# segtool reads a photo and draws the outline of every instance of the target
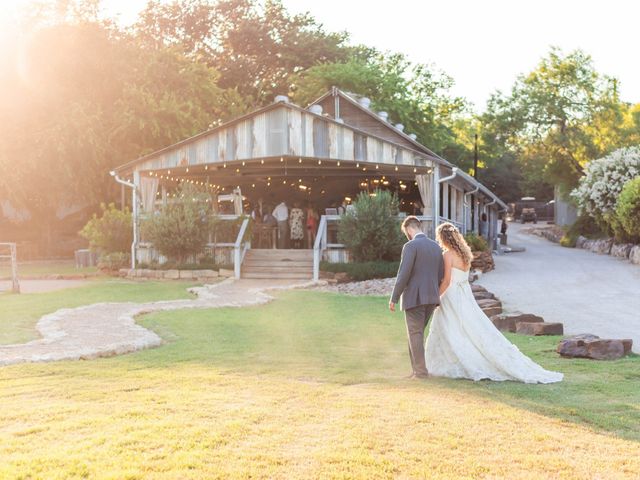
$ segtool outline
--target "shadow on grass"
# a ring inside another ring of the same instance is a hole
[[[224,373],[236,373],[250,375],[267,375],[348,385],[362,383],[397,384],[399,388],[406,388],[410,384],[402,379],[409,371],[404,321],[401,314],[391,314],[386,310],[386,298],[359,297],[304,291],[278,293],[277,301],[265,306],[238,309],[202,310],[186,310],[156,313],[143,317],[140,323],[161,335],[168,343],[160,348],[122,357],[116,361],[137,364],[135,368],[155,367],[170,368],[179,364],[198,363]],[[640,442],[640,356],[633,355],[620,360],[603,362],[561,359],[554,351],[560,337],[530,337],[507,335],[526,354],[546,368],[563,372],[566,378],[562,383],[547,385],[528,385],[512,382],[474,382],[462,380],[431,379],[421,384],[411,384],[411,388],[429,388],[434,386],[468,392],[541,414],[588,426],[596,430]]]

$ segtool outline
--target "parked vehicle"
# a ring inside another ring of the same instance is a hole
[[[520,220],[523,224],[530,221],[535,224],[537,221],[537,215],[535,205],[537,200],[533,197],[523,197],[519,203],[521,204]]]

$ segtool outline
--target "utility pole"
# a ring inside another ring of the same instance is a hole
[[[478,176],[478,135],[476,132],[475,136],[474,153],[473,175],[473,176],[476,180]]]

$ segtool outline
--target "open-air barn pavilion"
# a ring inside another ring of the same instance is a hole
[[[222,218],[235,219],[257,207],[265,212],[284,200],[290,208],[295,203],[312,206],[322,215],[314,249],[298,253],[306,260],[313,258],[313,275],[317,278],[319,261],[346,261],[349,255],[332,234],[339,219],[336,213],[341,205],[348,204],[361,192],[375,193],[375,189],[387,189],[398,193],[402,213],[418,215],[427,234],[433,237],[436,224],[449,220],[464,231],[481,233],[495,245],[498,216],[507,206],[487,188],[421,144],[399,124],[392,124],[386,113],[371,111],[369,99],[349,94],[334,88],[306,108],[291,103],[287,97],[279,96],[274,103],[222,125],[118,167],[112,174],[121,183],[133,189],[134,228],[133,263],[159,260],[152,246],[138,235],[139,219],[173,201],[179,186],[186,181],[211,195],[211,211]],[[282,260],[282,254],[268,238],[244,238],[244,227],[235,242],[217,243],[213,239],[208,247],[219,252],[226,250],[238,276],[250,276],[251,272],[241,266],[252,255],[264,260]],[[259,276],[268,277],[268,262],[264,264]],[[304,269],[304,276],[311,276],[312,271]]]

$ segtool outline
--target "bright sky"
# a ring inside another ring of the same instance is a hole
[[[640,37],[638,33],[640,14],[640,2],[633,0],[425,0],[282,0],[291,12],[308,11],[329,30],[351,32],[353,42],[371,45],[383,50],[404,52],[413,61],[434,64],[454,78],[456,83],[453,92],[472,101],[478,110],[482,110],[489,95],[497,89],[508,90],[518,74],[530,71],[553,44],[567,51],[580,47],[592,56],[597,70],[620,79],[620,91],[623,99],[635,103],[640,102]],[[147,0],[103,0],[106,14],[119,15],[123,24],[131,23]],[[18,0],[11,3],[23,3],[28,0]]]

